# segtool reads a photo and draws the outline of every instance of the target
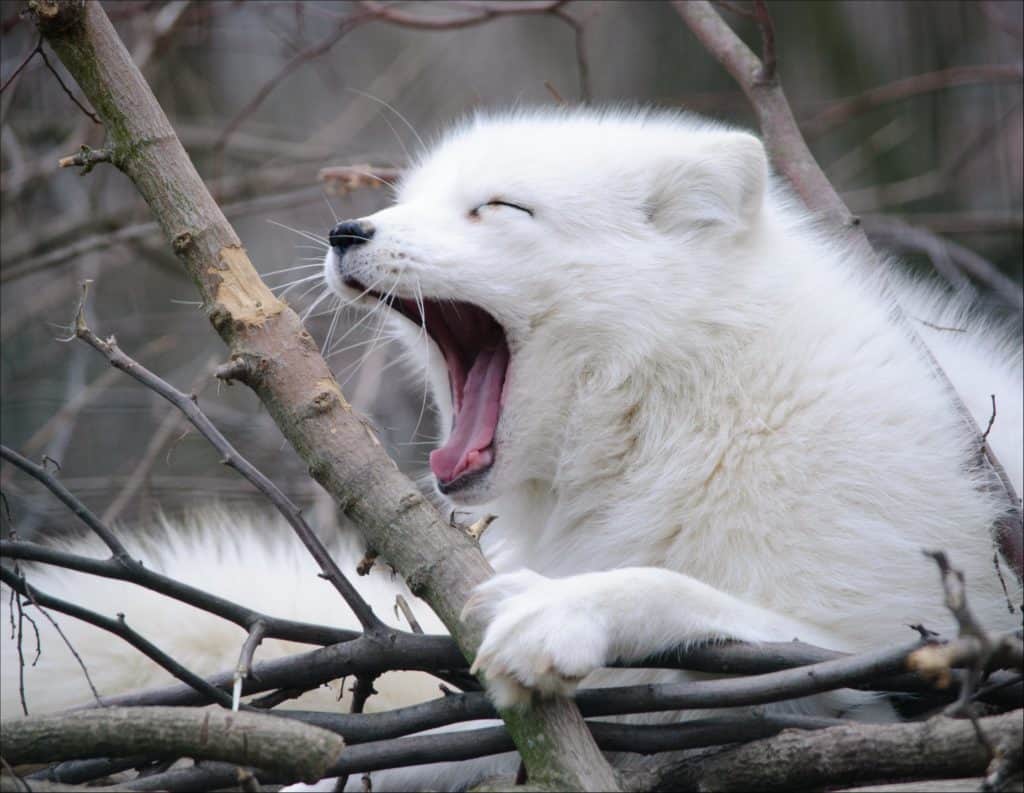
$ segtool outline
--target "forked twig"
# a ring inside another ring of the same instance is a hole
[[[84,307],[88,292],[88,280],[83,285],[82,297],[75,319],[74,334],[104,355],[113,366],[123,371],[167,400],[181,411],[189,421],[222,455],[221,462],[237,471],[269,499],[284,517],[320,566],[324,577],[331,582],[352,610],[365,631],[375,634],[386,630],[369,605],[350,583],[302,516],[299,508],[270,480],[243,457],[237,451],[199,408],[194,396],[181,392],[124,353],[118,346],[113,336],[102,340],[85,324]]]

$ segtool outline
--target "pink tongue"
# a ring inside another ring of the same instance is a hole
[[[465,474],[486,468],[493,460],[492,444],[500,410],[500,399],[510,353],[503,339],[497,347],[480,350],[469,372],[462,392],[461,407],[456,413],[453,432],[445,445],[430,454],[430,468],[439,481],[446,484]]]

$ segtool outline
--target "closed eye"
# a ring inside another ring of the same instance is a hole
[[[534,214],[533,210],[524,206],[511,202],[500,200],[491,200],[480,206],[502,206],[507,207],[526,213],[532,217]],[[470,213],[471,216],[476,217],[478,216],[480,207],[475,207]]]

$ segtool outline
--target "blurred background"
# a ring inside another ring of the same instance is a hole
[[[258,267],[274,286],[317,275],[316,267],[298,268],[322,258],[321,238],[336,219],[367,215],[388,203],[388,190],[368,186],[346,192],[318,180],[322,167],[344,165],[399,167],[461,114],[479,106],[633,103],[686,108],[751,127],[755,119],[743,95],[665,2],[513,2],[355,3],[122,0],[104,6]],[[22,2],[1,3],[0,184],[0,432],[3,443],[37,460],[44,455],[59,463],[61,480],[97,513],[125,526],[146,525],[160,508],[171,515],[210,501],[269,512],[270,507],[155,395],[117,372],[82,342],[64,343],[84,278],[94,279],[87,317],[97,334],[115,334],[124,350],[182,389],[198,391],[201,405],[240,450],[328,529],[336,519],[331,504],[247,388],[218,385],[210,373],[226,352],[197,306],[195,291],[153,224],[146,207],[126,178],[104,163],[85,175],[55,165],[81,145],[102,146],[102,131],[72,100],[41,56],[24,61],[38,41],[32,25],[18,17]],[[900,253],[904,265],[942,280],[953,290],[974,292],[987,309],[1019,323],[1022,256],[1022,44],[1024,8],[1020,2],[878,2],[768,2],[776,28],[779,74],[816,158],[879,246]],[[391,364],[395,351],[366,343],[371,330],[342,315],[334,331],[330,363],[350,400],[374,422],[393,456],[413,476],[423,475],[435,427],[429,408],[421,418],[424,384]],[[13,526],[23,538],[69,529],[75,520],[56,500],[5,464],[0,480]],[[756,51],[761,42],[747,3],[716,3],[719,11]],[[296,308],[307,308],[321,291],[313,277],[286,291]],[[307,324],[322,342],[333,317],[315,309]],[[47,59],[76,99],[81,95],[52,54]]]

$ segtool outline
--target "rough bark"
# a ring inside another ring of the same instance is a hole
[[[790,729],[776,736],[662,766],[657,773],[643,779],[643,789],[717,791],[768,791],[805,790],[876,781],[906,779],[947,779],[985,773],[991,761],[988,750],[978,739],[972,721],[937,717],[924,722],[882,725],[853,723],[810,732]],[[980,729],[999,741],[999,748],[1007,752],[1024,741],[1024,725],[1020,711],[978,720]],[[931,789],[918,783],[918,790]]]
[[[102,755],[120,756],[141,754],[172,759],[180,757],[227,761],[244,766],[254,766],[311,782],[317,781],[342,755],[345,743],[340,736],[323,729],[270,715],[212,709],[152,708],[115,708],[12,720],[3,723],[3,756],[12,766]]]
[[[371,428],[354,413],[297,315],[262,283],[238,237],[204,185],[166,117],[98,3],[69,0],[30,0],[29,5],[41,33],[76,81],[106,127],[111,161],[135,183],[198,289],[210,321],[231,350],[231,374],[253,388],[283,433],[307,464],[311,475],[336,499],[341,509],[361,528],[369,544],[403,575],[413,592],[427,600],[450,629],[467,657],[473,657],[481,635],[481,625],[460,623],[460,611],[473,587],[493,573],[476,544],[461,531],[448,525],[388,457]],[[568,788],[613,790],[618,784],[572,702],[562,699],[541,703],[529,711],[503,713],[533,781]]]

